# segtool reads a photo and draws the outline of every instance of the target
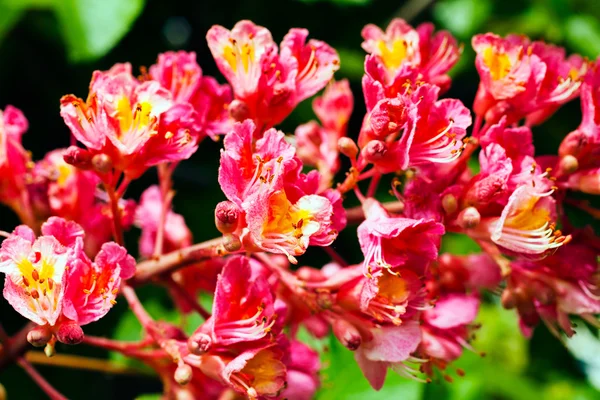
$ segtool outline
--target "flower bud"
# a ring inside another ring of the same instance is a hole
[[[443,196],[441,201],[444,211],[448,214],[452,214],[456,211],[458,207],[458,203],[456,197],[452,194],[448,194],[444,196]]]
[[[47,343],[44,349],[44,352],[47,357],[49,357],[49,358],[54,356],[56,352],[55,351],[55,344],[54,346],[55,341],[50,341],[52,342]]]
[[[212,341],[209,335],[201,332],[196,332],[189,338],[187,342],[188,350],[193,354],[197,355],[201,355],[207,352],[210,348],[212,344]]]
[[[380,160],[384,157],[387,152],[387,148],[386,144],[382,141],[378,140],[370,140],[362,150],[362,154],[365,160],[370,163],[374,163]]]
[[[470,229],[476,227],[480,222],[481,218],[480,214],[476,208],[472,207],[467,207],[458,214],[457,221],[458,225],[464,229]]]
[[[103,154],[97,154],[92,157],[91,163],[95,171],[99,173],[106,173],[110,171],[113,167],[112,160],[109,155]]]
[[[174,379],[177,383],[181,385],[185,385],[187,384],[192,380],[193,374],[192,368],[189,365],[182,363],[177,368],[174,374]]]
[[[560,159],[559,166],[559,170],[561,174],[562,175],[566,175],[574,173],[578,168],[579,166],[578,159],[571,155],[566,155]]]
[[[242,246],[242,244],[238,236],[233,234],[227,234],[223,236],[223,246],[227,252],[231,253],[240,250]]]
[[[579,172],[574,174],[569,177],[568,184],[570,188],[574,190],[578,190],[584,193],[595,195],[600,195],[600,168],[597,169],[590,170],[583,172]]]
[[[560,144],[558,153],[561,158],[563,158],[568,155],[570,155],[577,158],[580,154],[585,154],[586,150],[590,143],[588,136],[584,132],[579,130],[575,130],[567,135]]]
[[[36,347],[44,347],[52,338],[52,333],[47,326],[38,326],[29,331],[27,335],[27,339],[29,343]]]
[[[317,291],[316,302],[318,306],[322,309],[329,309],[333,306],[334,302],[333,298],[330,291],[326,289],[322,289]]]
[[[240,210],[233,202],[229,201],[223,201],[218,203],[215,209],[215,224],[217,228],[221,233],[225,234],[233,232],[237,229],[238,224],[240,215]]]
[[[342,154],[353,160],[357,158],[358,152],[358,148],[355,142],[351,139],[347,137],[342,137],[338,139],[337,147],[338,145],[338,151]]]
[[[502,305],[505,309],[512,309],[516,307],[517,303],[517,298],[513,291],[509,288],[506,288],[502,293],[501,297],[501,301]]]
[[[63,153],[63,158],[66,163],[72,165],[77,168],[85,170],[88,170],[92,168],[92,156],[90,152],[84,149],[80,148],[76,146],[71,146]]]
[[[69,321],[61,324],[56,333],[57,340],[62,343],[70,345],[74,345],[78,344],[82,342],[84,338],[84,333],[82,329],[75,321]]]
[[[345,319],[338,319],[334,321],[332,326],[334,334],[339,341],[346,347],[352,351],[356,350],[362,342],[362,338],[357,328]]]
[[[228,110],[231,117],[233,119],[236,121],[241,122],[248,118],[250,114],[250,111],[246,103],[240,100],[234,99],[229,105]]]

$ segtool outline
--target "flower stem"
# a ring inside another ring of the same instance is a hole
[[[137,265],[135,277],[130,280],[131,284],[137,284],[145,282],[157,276],[174,271],[179,268],[186,266],[192,263],[208,259],[212,257],[222,256],[228,254],[223,245],[223,238],[219,237],[208,241],[200,243],[165,254],[153,259],[141,262]]]
[[[140,369],[128,367],[116,364],[107,360],[86,357],[67,354],[57,354],[50,358],[46,356],[43,352],[35,351],[28,351],[25,355],[25,359],[32,364],[43,365],[47,365],[68,368],[81,369],[112,374],[141,375],[150,375],[147,371]]]
[[[187,304],[195,311],[206,320],[211,317],[211,313],[209,312],[181,286],[181,285],[171,278],[169,278],[168,283],[168,287],[172,290],[177,293],[177,295],[184,299]]]
[[[112,213],[113,233],[114,241],[120,245],[124,245],[123,230],[121,222],[121,213],[119,207],[119,196],[115,191],[112,185],[105,184],[105,188],[108,195]]]
[[[171,206],[173,195],[172,190],[172,176],[173,168],[166,164],[162,164],[157,167],[158,171],[162,204],[157,231],[153,256],[156,257],[163,253],[164,237],[166,218],[168,212]]]
[[[18,357],[17,362],[27,373],[32,379],[46,394],[51,400],[66,400],[68,399],[59,392],[47,381],[39,373],[29,362],[22,357]]]

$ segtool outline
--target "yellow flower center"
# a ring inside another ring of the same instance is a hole
[[[224,58],[230,66],[233,72],[237,72],[239,62],[241,62],[244,72],[248,72],[249,65],[254,62],[255,56],[255,51],[254,46],[250,43],[244,43],[240,48],[237,43],[234,39],[230,39],[231,45],[224,48],[223,53]]]
[[[393,69],[398,68],[407,57],[408,49],[408,45],[406,41],[401,39],[396,39],[392,44],[390,48],[384,40],[378,41],[378,49],[380,53],[380,56],[384,63],[387,68],[391,68]]]
[[[483,53],[483,60],[484,64],[488,67],[491,76],[493,80],[498,80],[503,78],[507,76],[510,71],[512,67],[510,58],[504,53],[499,53],[495,51],[492,47],[487,47]]]
[[[152,105],[148,102],[142,102],[137,104],[134,110],[127,96],[123,96],[119,100],[116,107],[117,115],[120,125],[120,130],[122,134],[128,131],[132,128],[140,128],[149,125],[151,118]]]

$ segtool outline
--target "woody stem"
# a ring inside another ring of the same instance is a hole
[[[22,329],[12,337],[8,338],[4,332],[1,339],[2,343],[2,347],[0,349],[0,370],[12,362],[24,352],[28,346],[27,337],[28,332],[37,325],[33,323],[29,323]]]
[[[18,357],[17,362],[29,375],[32,379],[46,394],[51,400],[67,400],[67,398],[57,391],[49,382],[45,380],[33,366],[26,360],[22,357]]]
[[[219,237],[214,239],[170,252],[153,259],[148,260],[138,263],[134,279],[130,280],[131,284],[137,284],[145,282],[159,275],[175,271],[177,269],[193,263],[228,254],[223,246],[223,238]]]
[[[115,340],[106,338],[86,335],[84,338],[83,343],[93,346],[102,348],[108,350],[126,353],[139,350],[152,344],[154,341],[147,339],[137,342],[131,342]]]

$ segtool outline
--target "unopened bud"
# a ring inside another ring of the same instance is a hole
[[[384,157],[387,152],[387,148],[386,144],[382,141],[378,140],[370,140],[362,150],[362,155],[366,161],[370,163],[374,163],[380,160]]]
[[[70,146],[63,154],[63,158],[66,163],[72,165],[77,168],[85,170],[88,170],[92,168],[92,156],[90,152],[84,149],[80,148],[76,146]]]
[[[451,194],[447,194],[442,197],[441,203],[443,208],[447,215],[448,214],[452,214],[457,211],[458,205],[458,204],[457,200],[455,196]]]
[[[197,355],[201,355],[207,352],[210,348],[212,344],[212,341],[209,335],[201,332],[196,332],[187,340],[188,349],[191,353]]]
[[[62,343],[70,345],[74,345],[78,344],[82,342],[84,338],[84,333],[82,329],[75,321],[69,321],[61,324],[56,334],[57,339]]]
[[[233,202],[229,201],[223,201],[218,203],[215,209],[215,224],[217,228],[221,233],[225,234],[233,232],[237,229],[238,224],[240,215],[240,211],[238,207]]]
[[[357,328],[345,319],[338,319],[332,324],[333,332],[336,337],[344,346],[353,351],[357,349],[362,342],[362,338]]]
[[[185,385],[187,384],[192,380],[193,374],[192,368],[189,365],[182,363],[177,368],[174,374],[174,379],[177,383],[181,385]]]
[[[476,227],[480,222],[481,218],[480,214],[476,208],[472,207],[467,207],[459,213],[457,218],[457,222],[459,226],[465,229],[470,229]]]
[[[44,352],[47,357],[52,357],[56,354],[55,349],[54,341],[50,341],[52,342],[47,343],[44,349]]]
[[[513,291],[509,288],[506,288],[502,293],[501,297],[501,301],[502,305],[505,309],[512,309],[516,307],[517,303],[517,298]]]
[[[242,244],[238,236],[233,234],[227,234],[223,236],[223,246],[227,252],[231,253],[240,250],[242,246]]]
[[[323,274],[321,270],[309,267],[300,267],[296,272],[296,276],[300,279],[306,281],[322,281],[326,279]]]
[[[560,159],[559,166],[559,170],[561,174],[565,174],[566,175],[574,173],[578,168],[579,167],[577,158],[571,155],[566,155]]]
[[[97,154],[93,156],[91,162],[94,170],[99,173],[106,173],[110,171],[113,167],[112,160],[107,154],[100,153],[102,154]]]
[[[52,338],[52,333],[47,326],[38,326],[29,331],[27,335],[27,339],[29,343],[36,347],[44,347]]]
[[[235,99],[229,104],[228,110],[229,110],[230,117],[236,121],[241,122],[248,118],[250,114],[250,110],[245,102]]]
[[[585,132],[579,130],[575,130],[567,135],[560,144],[558,153],[561,158],[563,158],[568,155],[572,156],[577,157],[581,154],[586,154],[586,149],[590,144],[590,140]]]
[[[358,152],[358,148],[355,142],[351,139],[347,137],[342,137],[338,139],[337,147],[338,145],[338,151],[342,154],[353,160],[356,159]]]

